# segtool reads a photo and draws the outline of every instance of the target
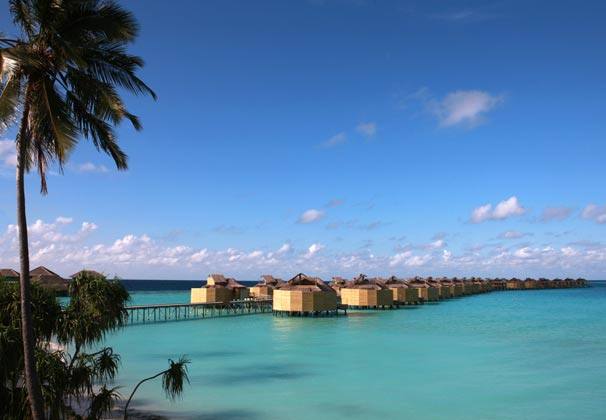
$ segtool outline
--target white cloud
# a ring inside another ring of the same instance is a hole
[[[474,127],[483,122],[486,114],[504,101],[503,95],[493,95],[487,92],[476,90],[458,90],[448,94],[441,100],[430,99],[427,103],[428,110],[437,117],[441,126],[446,127],[461,125],[465,125],[469,127]]]
[[[527,210],[519,204],[517,197],[513,196],[500,202],[493,208],[492,204],[486,204],[478,207],[473,210],[471,216],[471,221],[474,223],[480,223],[489,220],[503,220],[513,216],[523,215]]]
[[[323,218],[324,214],[324,211],[319,210],[315,209],[310,209],[306,211],[299,217],[299,223],[306,224],[315,222]]]
[[[444,239],[436,239],[436,240],[430,243],[429,246],[430,248],[439,249],[444,247],[445,245],[446,247],[446,243]]]
[[[364,122],[366,123],[361,123],[357,125],[356,130],[359,133],[364,136],[369,138],[374,137],[377,131],[377,127],[376,123],[372,122]]]
[[[447,250],[443,250],[442,257],[442,258],[445,263],[449,262],[452,256],[452,252],[451,252]]]
[[[347,140],[347,136],[345,132],[341,132],[333,136],[321,144],[322,147],[329,148],[333,147],[346,142]]]
[[[431,255],[427,254],[423,255],[414,255],[412,251],[408,250],[396,254],[390,258],[389,263],[390,267],[404,266],[411,267],[418,267],[423,265],[427,263],[431,259]]]
[[[601,206],[594,204],[589,204],[582,210],[581,217],[585,219],[592,220],[598,224],[602,224],[606,223],[606,205]]]
[[[292,248],[290,244],[289,243],[285,243],[275,252],[278,254],[284,254],[290,252]]]
[[[499,238],[504,239],[518,239],[527,236],[528,234],[514,230],[510,230],[504,232],[499,235]]]
[[[87,173],[104,173],[108,172],[108,168],[106,166],[102,165],[98,165],[91,162],[84,162],[86,163],[79,164],[75,167],[78,172]]]
[[[3,165],[11,167],[16,167],[17,162],[17,158],[15,148],[15,142],[11,140],[0,140],[0,166]]]
[[[544,222],[555,221],[560,221],[564,220],[570,216],[572,212],[572,209],[568,207],[546,207],[542,212],[540,217],[540,221]]]
[[[311,258],[323,249],[325,248],[325,246],[319,243],[314,243],[310,246],[309,247],[307,253],[305,254],[305,258]]]

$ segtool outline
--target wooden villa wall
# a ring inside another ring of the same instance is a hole
[[[191,288],[191,294],[190,303],[212,303],[216,302],[221,303],[227,303],[231,301],[233,296],[231,290],[224,288],[208,288],[202,287],[200,288]]]
[[[327,311],[336,310],[337,304],[337,298],[336,293],[328,292],[312,292],[293,290],[282,290],[276,289],[273,294],[273,309],[277,311],[300,312],[306,312]]]
[[[241,300],[245,299],[249,297],[250,293],[248,288],[236,288],[231,290],[232,298],[234,300]]]
[[[368,307],[385,306],[389,306],[393,304],[393,292],[390,290],[355,289],[343,288],[345,289],[341,289],[341,300],[343,304],[347,304],[353,306]]]
[[[464,288],[462,284],[455,284],[454,289],[454,295],[455,297],[462,296],[464,293]]]
[[[273,295],[273,288],[272,288],[268,286],[254,286],[249,289],[251,293],[249,293],[251,297],[256,297],[269,296]]]
[[[438,301],[440,298],[440,289],[436,287],[432,287],[425,289],[427,292],[427,298],[425,298],[429,301]]]

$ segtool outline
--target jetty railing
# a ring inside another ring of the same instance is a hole
[[[154,323],[194,319],[215,318],[219,317],[248,315],[272,312],[272,299],[247,299],[245,300],[237,300],[226,303],[162,304],[152,305],[139,305],[126,307],[128,317],[126,323],[130,325],[137,324]]]

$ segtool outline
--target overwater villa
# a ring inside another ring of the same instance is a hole
[[[365,275],[360,274],[356,279],[341,289],[341,302],[353,308],[384,308],[393,306],[393,292],[380,281],[376,280],[369,280]]]
[[[341,297],[341,289],[345,287],[346,287],[349,282],[345,279],[341,277],[337,276],[335,276],[329,284],[330,287],[336,292],[337,296]]]
[[[59,295],[67,295],[68,291],[68,281],[49,269],[43,266],[40,266],[30,271],[30,280],[35,283],[37,283]]]
[[[512,278],[506,281],[506,288],[509,290],[519,290],[524,289],[524,285],[522,281],[516,278]]]
[[[445,299],[449,299],[455,297],[455,286],[451,279],[444,277],[439,280],[438,281],[441,287],[441,297]]]
[[[313,278],[301,273],[299,273],[287,282],[274,290],[273,297],[273,309],[275,313],[284,313],[304,315],[309,315],[336,313],[337,309],[337,295],[334,290],[319,278]]]
[[[225,278],[225,276],[221,274],[212,274],[207,277],[206,284],[199,288],[191,288],[191,303],[220,303],[224,304],[234,300],[241,300],[246,298],[250,295],[247,287],[239,283],[234,278]]]
[[[438,299],[447,299],[448,297],[449,291],[447,287],[442,285],[441,281],[432,277],[429,277],[425,279],[425,280],[430,287],[435,287],[438,291]]]
[[[530,278],[526,278],[523,282],[524,286],[524,289],[536,289],[537,287],[537,281],[534,279]]]
[[[502,279],[493,279],[489,281],[491,285],[491,289],[494,290],[504,290],[508,287],[507,286],[506,280]]]
[[[420,301],[419,295],[417,289],[410,287],[408,283],[404,281],[398,280],[395,276],[391,276],[388,280],[384,282],[385,286],[392,292],[392,296],[394,303],[402,305],[418,304]]]
[[[463,280],[456,277],[455,277],[450,281],[452,281],[455,288],[454,293],[455,297],[463,296],[464,294],[464,285]]]
[[[412,280],[408,282],[409,287],[416,289],[419,299],[423,302],[433,302],[439,300],[439,289],[436,287],[429,284],[424,280],[419,277],[417,277]]]
[[[285,283],[282,279],[276,278],[271,275],[262,275],[259,283],[250,288],[250,296],[256,298],[268,297],[273,295],[274,289],[280,285]]]
[[[18,272],[12,269],[8,268],[3,268],[5,269],[0,269],[0,279],[2,279],[6,281],[19,281],[20,276]]]

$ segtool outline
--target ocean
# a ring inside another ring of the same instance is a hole
[[[173,418],[210,419],[402,419],[606,419],[606,282],[594,282],[592,288],[495,292],[396,310],[374,311],[351,311],[347,317],[317,318],[275,317],[270,314],[129,326],[107,337],[106,343],[122,356],[122,364],[116,383],[122,385],[121,392],[126,398],[138,381],[166,368],[167,360],[186,355],[192,360],[189,370],[191,382],[186,388],[182,399],[171,402],[162,393],[160,381],[146,383],[139,390],[131,406]],[[201,285],[201,281],[183,282],[124,280],[132,295],[132,304],[189,302],[189,287]]]

